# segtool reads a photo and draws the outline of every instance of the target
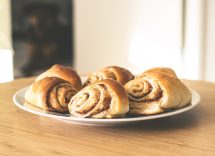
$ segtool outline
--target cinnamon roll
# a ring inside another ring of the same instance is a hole
[[[128,112],[129,108],[128,99],[127,94],[123,86],[114,80],[106,79],[88,86],[84,88],[75,95],[71,100],[68,106],[70,113],[75,116],[84,118],[88,117],[97,118],[110,118],[123,117]]]
[[[36,81],[40,80],[46,77],[57,77],[67,81],[72,84],[72,85],[75,89],[79,91],[82,87],[82,83],[80,77],[77,73],[76,71],[75,71],[71,68],[66,66],[62,66],[62,65],[57,64],[55,65],[54,65],[49,69],[45,72],[39,75],[36,79]]]
[[[85,83],[84,82],[84,86],[86,86],[97,82],[105,79],[110,79],[118,81],[119,83],[123,85],[126,84],[126,83],[134,78],[133,74],[129,71],[128,70],[121,67],[115,66],[108,66],[110,67],[106,67],[102,69],[98,72],[91,73],[88,77]]]
[[[177,109],[185,106],[190,104],[191,102],[191,93],[189,89],[176,77],[174,73],[172,74],[167,74],[164,72],[160,72],[155,70],[155,71],[148,72],[148,71],[144,73],[140,76],[135,79],[130,81],[124,86],[128,94],[130,107],[129,114],[138,115],[144,114],[144,115],[161,113],[167,110],[172,109]]]
[[[64,113],[68,112],[68,104],[70,100],[77,92],[77,90],[68,82],[62,79],[55,77],[45,77],[45,78],[34,82],[29,88],[25,94],[25,100],[29,103],[33,105],[41,108],[47,111],[54,111],[62,113]]]

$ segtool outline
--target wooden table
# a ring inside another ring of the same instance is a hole
[[[33,156],[31,155],[40,156],[79,155],[90,155],[94,156],[107,155],[129,155],[133,156],[138,155],[181,155],[195,155],[204,156],[208,155],[215,156],[215,84],[201,81],[186,81],[186,84],[200,93],[202,100],[201,104],[192,110],[179,115],[156,120],[153,120],[133,125],[117,127],[95,127],[76,125],[71,124],[45,117],[38,116],[21,110],[14,105],[12,101],[12,96],[17,90],[30,84],[33,79],[21,79],[8,83],[0,84],[0,156]]]

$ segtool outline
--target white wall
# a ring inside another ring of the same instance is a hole
[[[4,48],[7,47],[5,48],[11,47],[11,26],[10,9],[10,0],[0,0],[0,48]]]
[[[0,78],[0,83],[7,82],[13,80],[13,52],[11,48],[12,47],[11,40],[11,24],[10,19],[11,21],[10,14],[10,0],[0,0],[0,73],[1,71]]]
[[[121,0],[75,0],[75,31],[76,61],[76,68],[80,71],[84,73],[96,70],[101,67],[113,64],[117,64],[123,66],[128,66],[127,56],[129,45],[129,39],[131,32],[131,11],[130,7],[131,1]]]
[[[91,72],[108,65],[118,65],[123,66],[137,72],[143,71],[147,68],[154,66],[169,66],[179,71],[180,69],[181,35],[182,30],[181,15],[182,8],[181,7],[181,0],[104,0],[76,0],[74,5],[75,11],[75,53],[75,65],[78,71],[82,73]]]
[[[187,79],[193,79],[195,80],[200,79],[204,79],[204,58],[203,58],[205,51],[205,4],[205,0],[186,0],[185,11],[185,34],[184,38],[183,55],[182,59],[183,61],[183,77]]]
[[[206,7],[207,5],[206,19],[207,23],[206,24],[206,43],[205,56],[205,78],[207,81],[211,81],[215,82],[215,1],[213,0],[207,0]]]

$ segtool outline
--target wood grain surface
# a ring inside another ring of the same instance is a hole
[[[94,127],[77,125],[68,123],[45,117],[38,116],[21,110],[14,105],[12,101],[13,94],[18,90],[30,84],[33,80],[33,78],[27,79],[19,79],[9,83],[0,84],[0,156],[48,156],[71,155],[88,155],[92,156],[129,155],[133,156],[140,155],[167,155],[176,156],[187,155],[204,156],[208,155],[215,156],[215,84],[201,81],[185,81],[188,86],[200,93],[202,99],[200,105],[190,111],[174,116],[144,122],[132,125],[113,127]]]

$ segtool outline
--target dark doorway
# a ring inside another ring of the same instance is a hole
[[[54,64],[58,63],[73,66],[73,60],[72,19],[72,0],[11,0],[12,20],[12,31],[13,47],[15,52],[14,61],[14,65],[15,77],[32,76],[38,74],[42,72]]]

